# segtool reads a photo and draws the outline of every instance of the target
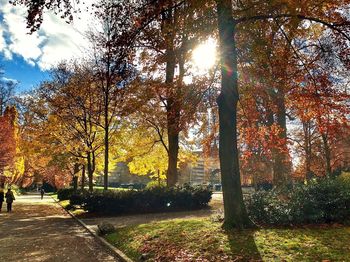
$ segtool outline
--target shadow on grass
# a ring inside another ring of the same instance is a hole
[[[253,229],[239,230],[233,229],[231,230],[225,230],[225,234],[227,235],[228,239],[229,247],[233,257],[235,257],[235,261],[263,261],[255,241],[255,232],[258,231]]]

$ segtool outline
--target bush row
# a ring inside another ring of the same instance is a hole
[[[310,182],[306,185],[296,185],[291,188],[282,190],[260,191],[248,198],[246,203],[249,215],[253,221],[259,224],[285,225],[292,224],[330,223],[335,222],[343,222],[350,219],[350,182],[338,178],[336,179],[325,179]]]
[[[75,190],[72,188],[65,188],[57,190],[57,197],[60,201],[65,200],[70,200],[71,196],[74,194],[79,194],[82,192],[87,192],[88,190],[86,189],[82,191],[80,188],[76,190]],[[102,192],[105,190],[102,188],[94,188],[93,192]],[[126,190],[128,189],[120,188],[114,188],[110,190],[116,191],[114,190]]]
[[[63,188],[58,190],[57,191],[57,198],[61,201],[65,200],[69,200],[71,197],[74,192],[75,194],[75,190],[72,188]]]
[[[80,205],[85,210],[91,212],[110,214],[138,213],[159,212],[198,209],[207,206],[211,198],[212,192],[207,189],[199,187],[195,188],[189,187],[168,188],[164,187],[157,187],[138,191],[133,190],[123,191],[108,190],[106,191],[97,191],[91,192],[81,191],[71,194],[70,198],[70,205]]]

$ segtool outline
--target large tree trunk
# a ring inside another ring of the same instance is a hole
[[[76,191],[77,191],[78,187],[78,176],[73,176],[73,190]]]
[[[277,111],[277,124],[282,130],[279,136],[280,139],[284,141],[282,152],[279,150],[275,150],[274,154],[273,169],[274,174],[273,177],[273,181],[275,186],[283,186],[290,182],[290,170],[291,164],[289,160],[288,150],[287,145],[287,131],[286,116],[285,95],[283,90],[279,90],[276,97]]]
[[[171,187],[175,186],[178,180],[177,165],[178,158],[179,144],[179,134],[175,127],[171,127],[168,124],[168,159],[167,180],[167,187]],[[170,122],[169,120],[168,123]]]
[[[167,85],[168,90],[167,99],[167,119],[168,141],[168,158],[167,181],[167,186],[172,187],[176,185],[178,179],[177,168],[178,155],[179,143],[179,113],[177,105],[176,100],[173,84],[174,84],[174,78],[176,63],[174,48],[174,21],[173,12],[177,11],[168,10],[163,16],[164,30],[166,41],[166,77],[165,82]]]
[[[237,57],[235,43],[235,24],[232,15],[232,5],[231,0],[217,0],[217,10],[220,45],[221,73],[222,77],[221,92],[217,100],[219,108],[219,122],[220,126],[219,133],[219,150],[224,206],[224,212],[225,218],[223,227],[230,228],[234,227],[239,228],[250,227],[252,224],[247,214],[243,199],[241,184],[239,165],[239,157],[237,145],[237,113],[238,91]]]

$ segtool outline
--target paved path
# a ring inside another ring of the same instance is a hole
[[[4,209],[0,215],[0,261],[4,261],[8,262],[13,261],[51,261],[55,262],[72,261],[80,261],[85,262],[94,261],[119,261],[114,256],[72,218],[57,204],[47,195],[42,201],[39,195],[25,195],[17,198],[13,205],[13,213],[7,213]]]

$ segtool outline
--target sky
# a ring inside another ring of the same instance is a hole
[[[26,10],[22,7],[15,7],[8,3],[8,0],[0,0],[0,67],[3,74],[0,78],[5,81],[12,80],[18,82],[17,93],[30,91],[42,81],[49,78],[49,70],[61,61],[68,60],[80,57],[88,47],[87,42],[84,36],[89,27],[89,17],[87,13],[80,14],[79,18],[75,18],[73,24],[68,24],[63,20],[51,13],[44,14],[44,21],[39,31],[32,34],[28,34],[29,30],[26,27]]]
[[[81,2],[75,7],[82,12],[74,16],[73,23],[68,24],[62,19],[50,12],[45,12],[43,22],[39,31],[30,34],[26,26],[26,9],[21,6],[14,6],[9,4],[9,0],[0,0],[0,71],[4,73],[0,76],[0,80],[10,80],[18,82],[17,93],[23,93],[33,89],[50,76],[50,70],[61,61],[67,61],[84,56],[84,51],[90,48],[88,42],[84,36],[88,30],[95,30],[98,26],[95,21],[97,19],[91,19],[90,11],[87,10],[95,0],[86,0]],[[213,39],[209,39],[202,48],[198,48],[197,57],[198,63],[203,70],[197,72],[201,74],[208,71],[215,59],[215,47],[216,43]],[[208,59],[208,50],[213,50],[211,59]],[[196,52],[194,52],[194,61],[196,65]]]

